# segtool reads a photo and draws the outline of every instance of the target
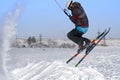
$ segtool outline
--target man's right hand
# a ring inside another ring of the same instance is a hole
[[[64,13],[70,18],[71,16],[68,11],[67,9],[63,9]]]

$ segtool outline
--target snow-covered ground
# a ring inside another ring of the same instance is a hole
[[[119,71],[120,63],[120,57],[119,51],[120,53],[120,47],[111,46],[107,47],[103,47],[97,46],[99,47],[96,47],[78,67],[74,67],[75,64],[80,58],[84,53],[84,52],[82,53],[76,58],[68,64],[65,63],[67,59],[73,55],[76,51],[78,49],[74,48],[34,48],[15,48],[9,51],[9,61],[7,62],[7,66],[8,70],[11,74],[13,78],[13,79],[18,80],[120,80],[120,69]]]
[[[106,44],[110,46],[116,46],[120,47],[120,39],[108,39],[107,41],[106,39]]]

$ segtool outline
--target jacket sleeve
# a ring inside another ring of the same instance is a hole
[[[74,16],[70,16],[69,19],[74,23],[76,23],[75,17]]]

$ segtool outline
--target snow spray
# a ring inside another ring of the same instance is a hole
[[[15,40],[16,32],[17,21],[20,15],[22,8],[20,4],[16,4],[18,5],[14,7],[16,8],[12,10],[5,15],[5,18],[2,23],[2,30],[1,34],[2,36],[0,42],[1,40],[1,47],[0,54],[1,58],[0,56],[1,60],[1,62],[0,62],[2,70],[3,70],[1,74],[2,74],[3,78],[2,80],[14,80],[10,78],[12,77],[11,76],[10,73],[7,68],[7,62],[9,59],[8,55],[9,57],[8,51],[11,50],[11,43],[13,40],[14,38]]]

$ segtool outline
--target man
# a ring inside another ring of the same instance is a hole
[[[71,0],[70,1],[67,5],[67,9],[70,10],[72,15],[68,14],[66,9],[64,9],[65,14],[69,17],[71,21],[75,24],[75,28],[72,30],[67,34],[68,38],[77,44],[78,44],[80,49],[84,49],[90,42],[90,40],[84,37],[81,36],[86,33],[88,31],[89,25],[87,16],[84,10],[79,2],[74,2]]]

